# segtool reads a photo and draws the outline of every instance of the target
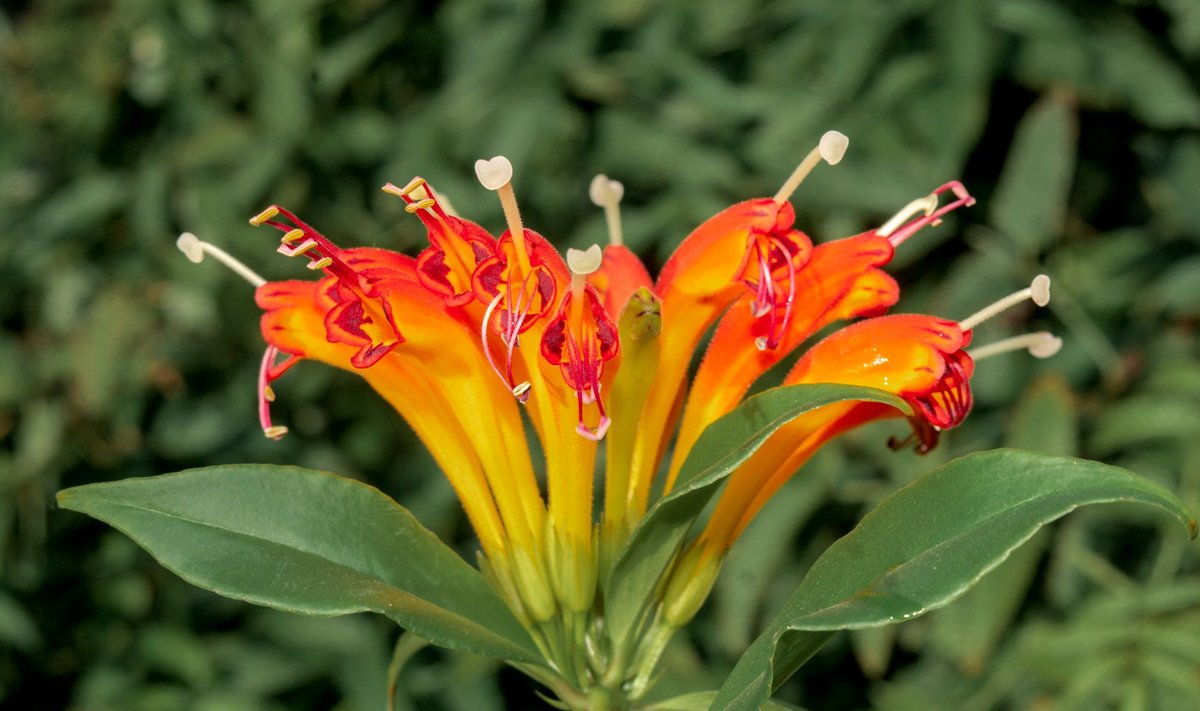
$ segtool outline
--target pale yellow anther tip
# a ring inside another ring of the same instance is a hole
[[[581,250],[569,248],[566,253],[566,261],[571,272],[576,275],[585,276],[596,272],[601,266],[603,259],[603,253],[599,245],[594,244],[586,250]]]
[[[845,154],[848,147],[849,141],[848,137],[844,134],[835,130],[829,130],[821,138],[819,144],[818,149],[823,160],[830,165],[835,165],[841,161]]]
[[[314,271],[324,269],[332,265],[333,261],[331,257],[324,257],[315,261],[311,261],[307,266],[307,268]]]
[[[261,225],[265,222],[279,215],[279,211],[277,207],[271,206],[253,217],[249,219],[249,224],[256,227]]]
[[[263,387],[263,395],[264,399],[268,402],[274,402],[276,398],[276,394],[270,386]]]
[[[511,162],[503,156],[496,156],[488,160],[480,159],[475,162],[475,171],[478,179],[485,188],[493,191],[498,190],[512,181],[513,169]]]
[[[592,180],[589,187],[589,197],[595,206],[604,207],[612,203],[619,203],[624,193],[624,187],[621,182],[611,179],[603,174],[598,174]]]
[[[177,239],[176,244],[178,249],[192,262],[198,264],[202,262],[204,257],[204,250],[201,240],[192,233],[188,232],[183,232]]]
[[[527,398],[532,386],[529,381],[523,381],[512,388],[512,393],[519,401],[524,402]]]
[[[1052,357],[1059,352],[1063,344],[1063,339],[1048,332],[1039,332],[1037,341],[1028,347],[1028,352],[1034,357],[1041,359]]]
[[[268,438],[274,440],[282,439],[289,431],[286,426],[276,425],[264,429],[264,435]]]
[[[1051,281],[1048,275],[1042,274],[1035,277],[1031,283],[1030,288],[1030,297],[1037,306],[1042,307],[1046,306],[1050,300],[1050,287]]]

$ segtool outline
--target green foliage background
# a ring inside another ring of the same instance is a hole
[[[872,0],[712,2],[402,2],[49,0],[11,3],[0,14],[0,703],[16,708],[122,709],[381,709],[394,628],[381,618],[302,619],[223,600],[177,581],[120,534],[82,516],[50,510],[53,492],[65,486],[231,461],[292,463],[358,476],[377,484],[469,555],[473,544],[449,488],[403,424],[354,377],[307,363],[279,383],[276,414],[294,433],[278,444],[260,436],[252,396],[261,346],[251,288],[215,264],[191,265],[173,247],[185,228],[230,250],[272,279],[299,274],[246,219],[271,201],[288,205],[340,243],[416,250],[425,232],[380,185],[423,175],[480,223],[500,229],[500,206],[474,181],[473,160],[501,153],[512,158],[526,222],[564,247],[602,240],[603,220],[585,192],[597,171],[624,181],[627,241],[657,266],[693,225],[734,200],[771,193],[826,128],[839,128],[853,139],[845,162],[816,172],[796,196],[799,225],[819,240],[851,235],[950,178],[961,177],[980,203],[904,246],[893,271],[907,289],[899,309],[962,317],[1044,270],[1056,279],[1048,311],[1019,310],[978,330],[977,344],[1038,327],[1061,332],[1067,345],[1052,361],[999,357],[977,368],[975,414],[927,458],[886,450],[887,428],[864,431],[823,453],[751,527],[693,629],[669,650],[663,689],[712,689],[817,553],[888,492],[957,454],[1003,444],[1109,460],[1167,484],[1200,509],[1200,5],[1191,0],[1105,2]],[[840,708],[1182,708],[1200,695],[1200,564],[1175,524],[1114,506],[1075,514],[1025,548],[958,604],[903,626],[841,636],[781,692],[811,709]],[[397,690],[402,709],[528,708],[539,704],[521,677],[479,659],[424,651],[414,657]]]

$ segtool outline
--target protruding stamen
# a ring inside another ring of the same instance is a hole
[[[260,226],[269,220],[273,219],[279,215],[281,210],[276,206],[271,206],[249,219],[249,224],[256,227]]]
[[[206,253],[211,255],[256,288],[265,284],[266,280],[243,263],[217,246],[201,240],[192,233],[184,232],[177,239],[177,246],[191,262],[198,264],[202,262]]]
[[[949,181],[928,195],[910,202],[876,231],[877,235],[888,238],[894,248],[898,246],[922,228],[931,225],[938,225],[944,215],[961,207],[974,205],[975,201],[960,181]],[[957,199],[938,209],[939,196],[948,191],[953,192]],[[925,212],[924,216],[909,220],[919,212]]]
[[[523,274],[530,273],[530,266],[524,239],[524,230],[514,192],[511,183],[513,168],[510,161],[503,156],[496,156],[489,160],[480,159],[475,162],[476,176],[485,188],[497,192],[504,212],[508,228],[515,247]]]
[[[1032,300],[1039,306],[1044,306],[1050,302],[1050,278],[1043,274],[1034,278],[1029,287],[1013,293],[995,302],[958,323],[960,328],[965,331],[971,330],[981,323],[994,317],[1013,306],[1028,300]]]
[[[835,130],[825,132],[821,138],[817,147],[814,147],[797,167],[775,195],[774,200],[777,204],[782,204],[788,200],[801,183],[814,168],[823,160],[831,165],[836,165],[843,157],[848,147],[849,140],[847,136]]]
[[[260,367],[258,382],[258,404],[260,424],[266,437],[277,440],[288,434],[288,427],[280,425],[273,425],[270,417],[269,404],[275,400],[275,393],[269,384],[282,376],[290,367],[300,360],[298,356],[291,356],[281,364],[275,365],[275,359],[279,352],[275,346],[267,346]]]
[[[591,200],[595,205],[604,208],[610,244],[616,246],[623,246],[623,236],[619,206],[624,193],[623,184],[602,174],[599,174],[593,178],[589,188],[589,195]]]
[[[969,354],[975,362],[997,355],[1018,350],[1025,350],[1034,357],[1039,359],[1048,358],[1054,355],[1061,349],[1063,342],[1061,338],[1049,332],[1042,331],[1020,335],[969,350]]]

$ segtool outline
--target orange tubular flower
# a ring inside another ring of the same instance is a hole
[[[972,406],[970,379],[977,359],[1015,348],[1050,356],[1060,343],[1050,334],[1029,334],[966,353],[975,325],[1026,298],[1045,305],[1050,281],[1041,275],[1031,285],[960,322],[919,315],[882,316],[901,296],[895,281],[882,270],[905,239],[973,200],[960,183],[951,182],[906,206],[878,229],[816,246],[796,227],[791,195],[805,175],[821,162],[837,164],[846,150],[846,137],[829,131],[774,197],[738,202],[697,227],[670,258],[654,285],[640,260],[623,245],[619,217],[621,184],[597,175],[590,196],[606,213],[610,245],[569,251],[565,261],[542,236],[524,228],[512,189],[512,165],[501,156],[475,164],[480,182],[499,196],[508,227],[498,240],[478,225],[453,215],[423,179],[383,189],[402,198],[428,230],[429,246],[415,259],[377,248],[341,249],[287,210],[272,206],[249,222],[282,230],[281,254],[306,257],[320,280],[267,282],[215,247],[185,233],[178,245],[194,262],[211,253],[255,283],[267,348],[259,375],[260,416],[265,434],[278,439],[287,429],[271,423],[272,384],[303,358],[357,372],[397,409],[433,454],[456,491],[483,546],[483,570],[566,680],[583,690],[600,672],[575,642],[603,631],[604,600],[597,600],[597,582],[644,513],[676,420],[683,420],[662,488],[668,490],[703,429],[737,405],[759,377],[834,322],[867,317],[839,329],[799,356],[784,383],[833,383],[876,387],[900,396],[912,406],[913,441],[922,452],[935,445],[939,433],[960,423]],[[659,621],[671,628],[689,619],[706,596],[726,551],[765,502],[824,442],[854,427],[899,413],[877,403],[841,402],[808,413],[782,427],[732,475],[709,521],[666,578]],[[546,489],[544,499],[525,438],[522,409],[530,419],[545,455]],[[605,492],[600,522],[593,520],[593,472],[599,441],[605,440]],[[715,324],[711,344],[689,389],[686,376],[698,344]]]

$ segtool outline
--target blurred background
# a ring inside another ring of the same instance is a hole
[[[737,199],[771,194],[827,128],[850,135],[850,152],[837,168],[820,167],[795,196],[799,225],[820,242],[862,231],[948,179],[961,178],[980,202],[904,245],[892,270],[906,290],[898,309],[961,318],[1045,270],[1055,281],[1049,310],[1019,309],[978,329],[977,344],[1044,327],[1064,336],[1064,351],[1044,363],[1016,353],[979,364],[975,413],[925,458],[885,447],[898,424],[862,431],[830,448],[784,490],[742,540],[699,620],[669,648],[663,690],[713,688],[817,554],[882,497],[953,456],[983,448],[1014,446],[1112,461],[1161,482],[1200,509],[1200,4],[1192,0],[1127,0],[1120,2],[861,0],[663,2],[199,0],[15,0],[0,10],[0,662],[0,705],[10,709],[138,710],[383,709],[387,663],[398,631],[382,618],[305,619],[225,600],[183,584],[115,530],[52,505],[58,488],[225,462],[293,463],[361,478],[379,486],[470,557],[475,547],[450,490],[405,425],[354,376],[303,363],[277,385],[276,417],[294,432],[278,444],[262,437],[255,416],[254,382],[262,347],[251,287],[212,261],[193,266],[173,245],[183,229],[224,247],[272,279],[306,274],[245,220],[271,202],[286,204],[343,246],[376,245],[416,252],[425,232],[380,185],[424,175],[465,214],[500,232],[500,206],[474,179],[475,158],[508,155],[527,224],[565,248],[604,240],[602,214],[587,199],[588,180],[598,171],[625,182],[625,235],[654,269],[694,225]],[[841,635],[780,692],[781,698],[815,709],[1192,708],[1200,694],[1200,558],[1172,521],[1115,505],[1078,512],[1036,537],[959,603],[903,626]],[[480,710],[542,707],[523,677],[478,658],[424,650],[413,659],[398,685],[399,708]]]

